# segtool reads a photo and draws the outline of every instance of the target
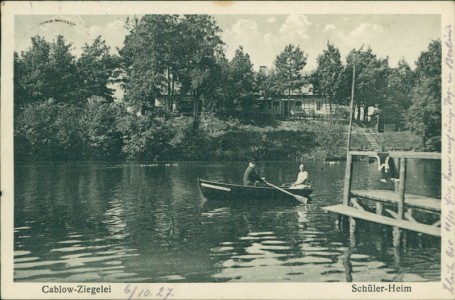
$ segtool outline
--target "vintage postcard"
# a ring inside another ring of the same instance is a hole
[[[163,300],[196,299],[455,299],[455,189],[453,167],[455,135],[454,76],[454,2],[404,1],[370,2],[278,1],[180,1],[72,1],[2,1],[1,54],[1,299],[146,299]]]

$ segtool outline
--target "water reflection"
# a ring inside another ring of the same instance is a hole
[[[183,282],[208,282],[231,281],[256,282],[279,281],[305,282],[332,281],[438,281],[440,274],[440,240],[408,233],[403,249],[391,246],[391,233],[383,227],[365,223],[358,224],[358,232],[350,237],[341,231],[335,215],[324,212],[321,207],[339,202],[342,195],[344,164],[306,163],[315,188],[310,204],[306,206],[295,203],[252,202],[244,203],[208,201],[201,196],[196,183],[196,177],[239,183],[245,167],[242,163],[218,164],[183,163],[166,165],[152,164],[110,164],[98,163],[23,164],[16,167],[15,232],[15,280],[22,281]],[[296,163],[263,163],[258,170],[274,183],[295,181]],[[374,164],[364,163],[355,164],[354,187],[383,188]],[[438,193],[436,175],[431,179],[411,176],[409,190],[431,197]],[[438,166],[410,164],[411,169],[428,174],[437,174]],[[379,238],[371,239],[372,233]]]

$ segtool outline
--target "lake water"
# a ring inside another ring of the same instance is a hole
[[[132,163],[83,162],[75,163],[43,163],[19,163],[15,167],[14,275],[15,281],[104,282],[266,282],[287,281],[291,282],[370,281],[440,281],[440,239],[413,233],[407,234],[407,243],[398,249],[392,246],[391,229],[370,223],[359,223],[354,245],[347,234],[339,229],[336,215],[322,211],[324,206],[341,203],[345,167],[344,163],[329,164],[318,162],[306,162],[314,187],[311,203],[306,206],[298,203],[233,203],[206,201],[197,187],[197,177],[240,184],[246,163],[174,163],[163,165]],[[420,162],[409,161],[407,192],[440,198],[440,163],[432,161]],[[279,184],[295,180],[299,163],[283,162],[259,163],[258,172],[272,183]],[[355,162],[353,188],[393,188],[388,184],[381,183],[377,163]]]

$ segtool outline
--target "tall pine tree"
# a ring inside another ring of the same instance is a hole
[[[301,49],[300,51],[300,47],[289,44],[285,48],[276,58],[274,63],[276,71],[276,76],[278,89],[288,94],[288,102],[291,106],[290,96],[296,89],[300,89],[304,84],[302,71],[307,61],[307,57]],[[287,114],[286,111],[282,111],[283,114]],[[292,107],[287,108],[292,110]],[[283,109],[285,107],[282,105]]]

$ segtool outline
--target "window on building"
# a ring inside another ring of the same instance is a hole
[[[273,109],[277,111],[279,110],[279,102],[273,102]]]
[[[296,111],[301,111],[302,109],[302,102],[297,102],[296,101],[295,106]]]
[[[316,110],[318,110],[318,111],[322,109],[322,103],[323,102],[320,101],[316,102]]]

